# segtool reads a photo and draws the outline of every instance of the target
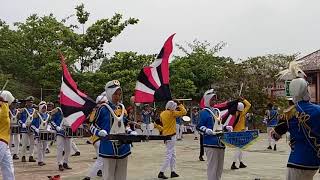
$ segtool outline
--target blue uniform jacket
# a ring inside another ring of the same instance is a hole
[[[142,116],[143,123],[148,124],[152,123],[150,122],[151,120],[152,112],[144,111],[143,109],[142,113],[141,117]]]
[[[26,113],[25,108],[22,113],[21,114],[19,122],[20,125],[25,124],[26,124],[26,121],[28,117],[27,111]],[[27,128],[22,128],[21,126],[20,131],[20,133],[28,133]],[[26,108],[28,110],[29,114],[32,114],[34,110],[33,108]]]
[[[207,110],[204,109],[200,111],[200,116],[199,114],[200,121],[197,127],[197,130],[204,134],[203,142],[203,146],[205,147],[218,148],[224,149],[225,147],[225,146],[221,141],[219,136],[213,135],[209,135],[205,134],[205,130],[206,128],[213,129],[214,123],[214,118],[213,118],[211,113]]]
[[[311,169],[315,170],[319,169],[320,163],[320,147],[316,148],[314,143],[320,144],[320,106],[304,101],[300,101],[296,107],[296,109],[299,113],[300,121],[295,116],[288,121],[288,130],[290,133],[291,151],[288,162],[287,166],[290,167],[302,169]],[[311,134],[315,139],[309,137],[308,130],[311,127]],[[303,113],[308,114],[307,116],[303,116]],[[310,118],[306,118],[309,115]]]
[[[36,131],[35,133],[35,129],[39,129],[41,122],[41,121],[40,117],[36,117],[38,118],[34,118],[31,124],[31,129],[34,133],[35,134],[35,138],[39,138],[39,135]],[[46,113],[39,113],[43,120],[46,120],[47,119],[49,115]]]
[[[111,141],[106,138],[101,138],[100,143],[99,152],[99,156],[105,158],[123,159],[124,158],[131,154],[130,148],[130,144],[120,144],[119,145],[117,141]],[[93,134],[99,137],[99,134],[98,136],[100,130],[105,130],[109,135],[113,122],[113,118],[109,110],[105,105],[101,105],[97,111],[96,118],[95,116],[95,121],[91,127],[90,129],[91,129],[92,134]],[[112,103],[108,103],[108,104],[112,109],[116,109],[116,108]]]
[[[278,111],[274,109],[268,111],[270,111],[270,117],[267,118],[270,118],[267,123],[267,127],[275,127],[277,125],[278,121],[277,117],[278,115]]]
[[[182,125],[182,120],[183,122],[182,117],[177,117],[176,120],[176,124],[178,125]]]
[[[198,125],[199,121],[199,112],[196,116],[195,113],[192,113],[192,124],[197,125]]]
[[[56,134],[59,136],[65,137],[65,132],[62,128],[60,131],[57,131],[57,127],[61,125],[63,118],[63,116],[61,110],[57,110],[59,111],[57,112],[51,116],[51,120],[50,123],[55,130],[56,130]]]

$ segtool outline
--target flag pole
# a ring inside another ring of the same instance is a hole
[[[6,80],[5,84],[4,85],[1,90],[0,94],[0,96],[6,87],[9,81],[10,80]]]

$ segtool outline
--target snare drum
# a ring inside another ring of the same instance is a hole
[[[33,132],[31,128],[31,126],[28,126],[26,127],[27,131],[28,134],[33,134]]]
[[[10,126],[11,132],[11,134],[19,134],[20,133],[20,129],[19,125],[15,124],[11,124]]]
[[[65,129],[65,133],[66,137],[70,138],[74,138],[83,137],[84,129],[81,127],[78,128],[77,131],[73,132],[71,128],[72,127],[66,127]]]
[[[39,139],[42,141],[54,141],[55,139],[55,133],[50,131],[45,130],[41,130],[39,133]]]

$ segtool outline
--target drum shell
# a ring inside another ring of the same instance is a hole
[[[84,128],[80,127],[76,130],[78,131],[72,132],[72,131],[71,127],[66,127],[65,130],[65,136],[69,138],[76,138],[83,137],[84,132]]]
[[[44,130],[39,132],[39,137],[40,141],[54,141],[55,139],[55,133],[50,131],[46,131]]]
[[[13,125],[12,123],[10,126],[10,130],[11,134],[19,134],[20,133],[20,129],[19,125],[15,124]]]

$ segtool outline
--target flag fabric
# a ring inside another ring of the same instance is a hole
[[[222,122],[223,125],[226,126],[231,126],[234,128],[237,123],[238,123],[239,119],[239,115],[237,116],[236,117],[237,108],[239,100],[235,100],[231,101],[227,101],[219,104],[215,104],[214,107],[220,110],[220,115]]]
[[[63,55],[61,54],[60,53],[60,57],[62,69],[62,82],[60,92],[60,99],[61,109],[63,113],[64,119],[66,122],[68,126],[69,124],[74,132],[75,132],[80,125],[84,122],[90,113],[96,105],[95,101],[94,101],[89,97],[78,89],[77,85],[73,79],[72,78],[65,63],[65,59]]]
[[[223,133],[223,136],[221,137],[221,141],[226,145],[229,147],[237,147],[243,149],[247,148],[250,144],[251,145],[258,139],[259,135],[259,130],[248,130],[250,131],[232,132]]]
[[[167,101],[172,99],[171,92],[169,86],[169,58],[172,52],[173,48],[172,40],[175,34],[172,34],[166,41],[159,54],[158,55],[156,60],[149,66],[143,68],[138,76],[138,77],[135,89],[135,96],[134,101],[137,103],[147,103],[163,101]]]

